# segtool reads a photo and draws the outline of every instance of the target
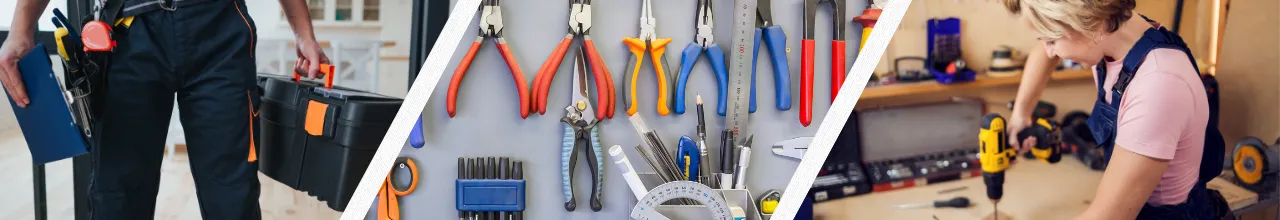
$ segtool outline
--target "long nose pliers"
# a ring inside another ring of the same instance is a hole
[[[591,0],[570,0],[570,15],[568,23],[568,33],[557,46],[553,52],[542,65],[538,71],[534,81],[534,104],[533,108],[541,114],[545,114],[548,90],[573,40],[579,36],[582,40],[582,46],[589,57],[597,88],[597,103],[600,107],[596,115],[596,119],[612,118],[616,103],[613,80],[604,61],[599,54],[589,34],[591,27]]]
[[[480,10],[479,34],[456,69],[449,85],[447,97],[447,111],[450,117],[456,116],[456,102],[458,90],[465,75],[476,54],[481,47],[485,39],[494,39],[498,49],[510,70],[517,89],[519,100],[519,110],[521,118],[527,118],[529,111],[528,85],[523,73],[503,36],[502,28],[503,28],[501,8],[498,0],[483,0]]]
[[[638,101],[636,95],[636,82],[638,78],[640,67],[643,63],[644,54],[648,51],[654,64],[654,69],[656,74],[658,87],[657,108],[659,115],[665,116],[670,113],[667,83],[672,80],[666,75],[668,69],[666,59],[664,55],[666,47],[672,40],[671,38],[657,38],[655,30],[656,28],[656,18],[653,17],[651,6],[651,0],[642,0],[642,7],[640,21],[640,33],[638,38],[625,38],[623,41],[629,48],[633,58],[629,62],[628,69],[632,71],[630,78],[630,83],[624,85],[629,87],[625,89],[628,91],[628,102],[627,115],[634,115],[638,109]]]
[[[845,0],[805,0],[804,8],[805,12],[804,23],[804,37],[802,41],[802,53],[801,98],[799,120],[803,126],[808,126],[812,118],[813,76],[816,13],[820,4],[827,4],[832,8],[833,32],[831,53],[832,55],[831,100],[834,100],[843,81],[845,70],[845,54],[844,23],[842,22],[845,17],[844,11],[845,7]]]
[[[726,111],[727,77],[727,71],[724,52],[715,41],[713,34],[714,28],[712,5],[710,0],[698,0],[697,4],[695,41],[690,43],[681,53],[681,64],[674,96],[674,111],[678,114],[683,114],[685,110],[685,92],[690,73],[698,61],[704,49],[716,76],[718,100],[717,113],[723,117]]]
[[[565,125],[562,146],[561,165],[563,189],[566,201],[565,208],[569,212],[575,210],[577,204],[573,189],[573,176],[580,150],[587,155],[588,166],[591,172],[592,180],[592,192],[590,198],[591,210],[599,212],[602,208],[600,197],[602,188],[602,177],[601,172],[603,165],[603,160],[599,140],[599,130],[595,128],[599,121],[595,120],[588,97],[586,81],[586,76],[581,73],[587,71],[587,65],[581,51],[575,60],[575,67],[573,71],[573,87],[571,105],[565,108],[566,114],[560,119]]]

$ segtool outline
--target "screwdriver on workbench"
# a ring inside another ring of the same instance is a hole
[[[895,208],[902,209],[929,208],[931,207],[938,208],[950,207],[955,208],[964,208],[969,207],[970,203],[969,199],[966,197],[958,197],[948,200],[941,200],[930,203],[903,204],[894,206]]]

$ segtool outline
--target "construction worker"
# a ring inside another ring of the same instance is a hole
[[[1231,213],[1220,193],[1205,188],[1206,183],[1221,172],[1224,149],[1224,142],[1217,128],[1216,105],[1211,105],[1210,97],[1217,97],[1207,92],[1192,55],[1180,37],[1160,24],[1134,12],[1135,0],[1002,0],[1008,10],[1038,33],[1041,47],[1036,47],[1029,56],[1009,126],[1009,131],[1018,131],[1032,124],[1031,114],[1059,58],[1063,58],[1093,66],[1097,88],[1097,100],[1087,124],[1100,147],[1107,148],[1109,161],[1090,206],[1076,219],[1223,219]],[[1019,144],[1014,135],[1010,135],[1010,144],[1026,152],[1034,137]]]
[[[175,100],[179,110],[201,213],[205,219],[262,219],[259,202],[260,189],[256,164],[250,159],[254,138],[253,126],[260,104],[257,88],[255,59],[256,27],[243,0],[125,0],[118,18],[132,17],[132,21],[114,25],[112,38],[117,42],[105,79],[106,91],[103,98],[100,117],[95,119],[92,155],[94,159],[89,192],[91,219],[154,219],[164,145]],[[20,108],[31,104],[16,66],[17,61],[33,48],[37,21],[50,0],[18,0],[9,35],[0,49],[0,79],[11,98]],[[329,62],[314,36],[306,0],[279,0],[295,35],[300,67],[311,78],[324,77],[318,73],[319,64]]]

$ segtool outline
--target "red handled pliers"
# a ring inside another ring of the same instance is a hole
[[[597,90],[597,112],[595,116],[598,121],[607,118],[612,118],[616,103],[613,80],[604,61],[595,46],[589,34],[591,26],[591,0],[570,0],[570,15],[568,23],[569,32],[556,47],[539,69],[534,81],[534,108],[540,114],[545,114],[546,110],[548,90],[573,40],[580,36],[582,40],[582,45],[585,49],[587,57],[593,75]]]
[[[451,118],[456,114],[456,102],[458,89],[473,59],[483,43],[484,39],[494,39],[499,51],[507,64],[510,70],[518,92],[520,115],[523,118],[527,118],[530,109],[528,85],[523,73],[508,45],[502,35],[502,16],[499,0],[483,0],[480,10],[479,34],[464,57],[455,71],[448,88],[447,103],[447,111]]]
[[[813,75],[814,58],[816,13],[820,4],[830,4],[832,11],[833,28],[832,49],[832,55],[831,100],[834,100],[843,81],[845,73],[845,58],[844,21],[845,0],[805,0],[804,36],[802,42],[802,46],[801,98],[799,120],[803,126],[808,126],[812,119]]]

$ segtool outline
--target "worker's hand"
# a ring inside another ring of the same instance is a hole
[[[326,76],[320,70],[320,64],[329,64],[330,62],[320,45],[316,42],[314,38],[307,39],[303,38],[299,38],[296,42],[298,59],[295,63],[295,72],[304,73],[311,79],[322,78]]]
[[[1018,141],[1017,133],[1022,130],[1031,126],[1033,122],[1033,120],[1029,113],[1019,113],[1016,109],[1011,115],[1009,123],[1006,128],[1009,144],[1020,154],[1027,152],[1031,148],[1025,148],[1022,146],[1031,146],[1035,144],[1036,138],[1033,136],[1026,139],[1021,142]]]
[[[0,81],[10,96],[9,98],[20,107],[24,108],[30,103],[21,74],[17,68],[17,64],[21,58],[31,51],[34,46],[34,41],[29,37],[24,36],[21,34],[10,34],[3,44],[0,48]]]

